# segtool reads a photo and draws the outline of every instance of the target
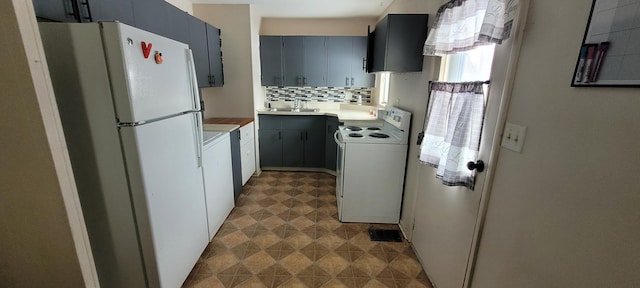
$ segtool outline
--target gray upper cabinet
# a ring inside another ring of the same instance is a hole
[[[210,25],[167,3],[163,0],[33,0],[36,15],[39,21],[81,22],[118,21],[189,45],[193,53],[199,87],[223,86],[224,82],[220,29]]]
[[[33,0],[34,8],[36,16],[41,20],[46,21],[69,22],[85,22],[112,21],[116,20],[129,25],[135,25],[133,10],[132,0],[94,0],[90,1],[70,0]]]
[[[80,12],[79,5],[78,1],[74,0],[33,0],[33,3],[36,16],[42,20],[47,21],[70,22],[80,22]]]
[[[333,36],[331,37],[326,37],[327,47],[327,52],[328,78],[327,85],[333,87],[374,87],[374,75],[366,72],[364,68],[366,56],[366,51],[367,41],[366,37],[350,36]]]
[[[374,74],[369,73],[366,71],[367,45],[367,37],[363,36],[361,37],[355,36],[357,37],[352,37],[352,55],[350,63],[351,69],[351,86],[360,87],[374,87],[375,83],[375,78]]]
[[[192,51],[197,78],[198,86],[201,87],[209,87],[209,57],[207,44],[206,23],[199,19],[194,17],[190,17],[188,22],[189,32],[189,45]]]
[[[307,86],[320,87],[327,86],[326,76],[327,72],[327,59],[325,41],[325,37],[305,36],[303,39],[303,49],[304,53],[303,64],[302,86]]]
[[[206,27],[207,40],[207,44],[209,59],[209,82],[210,86],[215,87],[219,87],[223,86],[224,82],[223,66],[221,44],[221,30],[211,25],[207,24]]]
[[[199,88],[223,86],[224,82],[222,60],[221,44],[220,39],[220,30],[195,17],[189,17],[188,21],[189,33],[189,45],[192,51],[196,70],[198,84]]]
[[[373,47],[369,47],[372,51],[373,59],[369,59],[370,63],[370,72],[388,71],[397,72],[413,72],[422,71],[422,64],[423,56],[422,54],[423,46],[427,36],[427,27],[428,15],[424,14],[389,14],[376,24],[373,34]]]
[[[262,79],[262,86],[283,86],[282,77],[282,73],[283,69],[282,64],[282,36],[260,36],[260,55]]]
[[[350,86],[351,71],[352,43],[352,38],[343,36],[335,36],[331,37],[327,37],[326,41],[327,45],[328,63],[328,78],[327,85],[331,87],[345,87]]]
[[[303,86],[304,62],[304,54],[303,37],[293,36],[282,36],[283,48],[284,86]]]
[[[326,86],[335,87],[374,87],[374,75],[366,73],[363,68],[366,55],[367,37],[345,36],[260,36],[260,42],[262,81],[262,86],[301,86],[322,87]]]
[[[171,23],[167,32],[167,37],[172,39],[186,44],[190,44],[189,25],[189,21],[190,15],[182,10],[168,3],[166,3],[165,7],[167,16],[167,20]]]
[[[132,0],[91,0],[88,4],[83,6],[90,8],[91,22],[106,21],[111,21],[116,20],[122,23],[133,26],[135,25],[135,19],[134,17]]]
[[[170,23],[166,21],[167,17],[165,2],[162,0],[132,0],[135,23],[135,27],[163,36],[168,34]]]

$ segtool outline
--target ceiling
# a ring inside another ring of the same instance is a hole
[[[250,4],[255,6],[262,17],[283,18],[339,18],[362,17],[376,17],[381,15],[393,0],[190,0],[195,4]]]

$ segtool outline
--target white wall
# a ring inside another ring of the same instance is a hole
[[[640,88],[573,88],[569,85],[588,17],[591,1],[575,0],[558,1],[548,0],[536,0],[531,3],[507,121],[529,126],[522,155],[502,148],[498,161],[472,287],[640,287],[640,189],[637,184],[640,158]]]
[[[0,110],[0,164],[0,234],[0,287],[98,287],[97,278],[75,187],[71,167],[46,65],[31,1],[0,1],[0,45],[3,51],[0,55]]]
[[[254,113],[253,104],[253,91],[252,48],[250,16],[250,5],[226,5],[194,4],[194,16],[220,29],[222,45],[224,78],[224,87],[202,88],[202,93],[205,104],[205,117],[253,117]]]
[[[193,4],[191,0],[165,0],[165,2],[167,2],[184,11],[190,14],[193,14]]]
[[[425,118],[426,109],[428,104],[428,82],[437,79],[440,62],[439,57],[424,57],[423,64],[423,72],[409,73],[392,73],[390,79],[389,104],[412,112],[412,121],[411,138],[409,142],[409,149],[402,212],[400,223],[401,227],[409,239],[411,238],[415,210],[414,206],[417,194],[429,184],[441,186],[434,178],[425,176],[430,168],[422,169],[422,165],[418,163],[419,146],[415,145],[418,133],[421,132]],[[442,5],[443,1],[395,0],[381,16],[388,14],[429,14],[431,23],[438,9]],[[420,179],[428,182],[421,184]]]

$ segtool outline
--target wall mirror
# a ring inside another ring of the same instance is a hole
[[[640,87],[640,0],[594,0],[582,44],[578,53],[578,57],[572,80],[572,86],[576,87],[595,86],[621,86]]]

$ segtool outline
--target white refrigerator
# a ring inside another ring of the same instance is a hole
[[[64,131],[97,269],[101,287],[180,287],[208,243],[208,231],[202,171],[202,121],[199,97],[191,52],[187,45],[119,23],[41,23],[40,29]]]

